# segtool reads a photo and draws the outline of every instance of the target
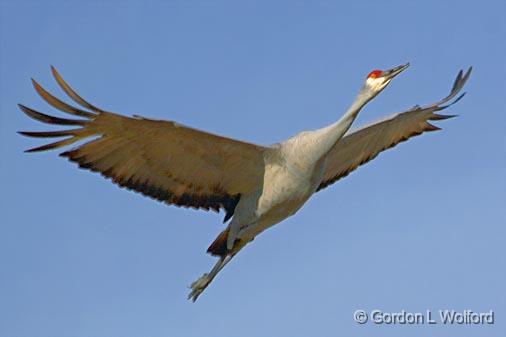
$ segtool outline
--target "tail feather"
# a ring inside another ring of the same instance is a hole
[[[210,254],[216,256],[226,256],[228,252],[227,245],[227,239],[229,231],[229,227],[228,227],[223,231],[218,235],[218,236],[211,244],[206,251]]]

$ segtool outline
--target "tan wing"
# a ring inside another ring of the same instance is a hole
[[[34,119],[51,124],[81,126],[71,130],[42,132],[19,132],[23,135],[33,137],[68,137],[62,140],[26,151],[33,152],[58,148],[93,136],[91,141],[61,154],[81,167],[100,173],[117,184],[169,204],[218,211],[221,207],[227,212],[225,220],[230,218],[241,195],[252,190],[262,182],[264,166],[263,159],[263,147],[211,134],[183,126],[171,121],[152,120],[139,117],[131,118],[104,111],[86,102],[67,85],[53,67],[53,75],[60,86],[72,99],[90,111],[85,111],[66,104],[53,96],[32,80],[35,89],[49,104],[62,111],[85,118],[83,119],[66,119],[46,115],[21,105],[21,110]]]
[[[439,130],[439,128],[429,123],[430,120],[440,120],[450,118],[455,116],[437,114],[434,112],[442,110],[455,103],[464,96],[464,93],[448,105],[443,105],[455,97],[462,88],[469,77],[472,68],[469,68],[465,75],[460,71],[448,96],[442,100],[434,104],[424,107],[415,107],[408,111],[396,114],[386,119],[382,120],[349,133],[338,142],[328,154],[323,180],[318,189],[320,190],[335,182],[341,178],[347,175],[358,167],[375,158],[379,153],[413,137],[422,134],[423,132]]]

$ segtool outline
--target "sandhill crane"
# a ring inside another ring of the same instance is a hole
[[[263,231],[297,212],[314,193],[330,185],[377,156],[381,152],[423,132],[439,130],[428,121],[446,119],[454,116],[435,114],[460,100],[464,94],[454,99],[470,76],[472,67],[465,73],[459,72],[449,95],[436,103],[421,107],[415,107],[354,131],[348,130],[364,105],[385,89],[392,80],[410,65],[405,64],[386,71],[376,70],[369,73],[354,102],[340,119],[327,127],[312,131],[304,131],[282,142],[267,146],[256,145],[212,134],[187,127],[172,121],[154,120],[138,116],[128,117],[100,109],[84,100],[64,81],[55,68],[51,67],[54,78],[64,92],[82,108],[76,108],[51,95],[36,82],[32,80],[35,89],[42,98],[55,108],[82,118],[70,119],[49,116],[20,104],[20,109],[30,117],[48,124],[79,126],[70,130],[39,132],[19,132],[25,136],[46,138],[67,137],[62,140],[25,151],[35,152],[59,148],[90,137],[91,141],[60,154],[81,167],[99,173],[120,186],[168,204],[206,210],[225,211],[224,223],[230,220],[228,225],[209,246],[208,253],[220,257],[213,269],[192,283],[188,298],[195,301],[223,267],[247,244]]]

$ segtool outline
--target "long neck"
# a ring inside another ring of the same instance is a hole
[[[353,103],[346,112],[339,120],[332,124],[316,131],[319,145],[319,152],[323,155],[327,153],[345,134],[349,129],[360,111],[371,98],[364,90],[361,90]]]

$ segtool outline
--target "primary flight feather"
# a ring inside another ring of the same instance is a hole
[[[195,301],[217,274],[241,249],[261,232],[294,214],[313,194],[347,175],[361,165],[375,158],[379,153],[421,133],[440,129],[429,122],[454,117],[437,113],[459,100],[463,95],[457,96],[471,74],[471,67],[465,74],[460,70],[448,97],[424,107],[418,106],[372,124],[350,132],[350,127],[362,108],[388,85],[394,77],[407,68],[409,63],[385,71],[375,70],[368,75],[357,97],[345,114],[337,122],[318,130],[302,132],[282,142],[267,146],[261,146],[216,135],[184,126],[172,121],[154,120],[136,116],[128,117],[102,110],[84,100],[64,81],[55,68],[51,66],[52,74],[63,91],[82,108],[74,107],[53,96],[32,79],[34,88],[42,98],[55,108],[78,117],[74,119],[54,117],[39,112],[20,104],[20,109],[30,117],[48,124],[78,126],[67,130],[40,132],[19,132],[26,136],[42,138],[66,138],[27,150],[28,153],[60,148],[88,138],[90,141],[60,154],[84,168],[101,174],[119,185],[168,204],[206,210],[225,211],[224,222],[231,221],[209,247],[207,252],[220,257],[213,269],[192,283],[189,299]]]

